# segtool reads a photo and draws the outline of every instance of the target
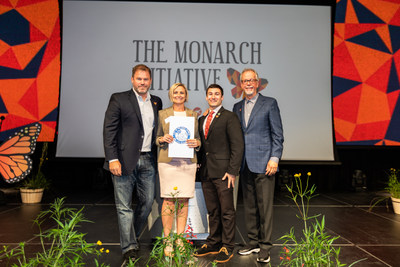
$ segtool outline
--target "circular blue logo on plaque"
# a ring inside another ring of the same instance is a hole
[[[190,139],[190,134],[189,130],[185,127],[181,126],[182,127],[178,127],[174,130],[173,135],[174,141],[180,144],[186,143],[186,140],[189,139]]]

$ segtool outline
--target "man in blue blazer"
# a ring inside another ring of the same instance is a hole
[[[266,263],[270,261],[270,256],[273,214],[273,202],[275,182],[275,174],[278,169],[278,164],[282,155],[283,147],[283,131],[280,113],[277,102],[274,98],[263,96],[257,92],[260,81],[257,72],[252,69],[244,69],[241,74],[241,86],[245,95],[245,99],[235,104],[233,110],[238,116],[240,120],[244,136],[245,144],[245,150],[242,162],[240,181],[242,188],[245,211],[246,228],[247,228],[249,241],[247,245],[237,252],[241,255],[248,255],[252,253],[259,253],[257,260],[259,262]]]
[[[111,171],[119,226],[121,247],[125,260],[136,259],[139,246],[137,238],[145,225],[153,203],[156,171],[155,164],[155,140],[158,117],[158,111],[162,109],[162,103],[160,98],[150,95],[148,91],[151,85],[151,70],[146,66],[141,64],[132,68],[132,89],[124,92],[116,93],[111,96],[104,120],[103,137],[105,156],[104,168]],[[135,212],[132,208],[132,199],[135,191],[138,201]]]

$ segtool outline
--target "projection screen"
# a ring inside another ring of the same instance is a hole
[[[131,88],[131,70],[134,65],[142,63],[153,69],[153,83],[150,93],[161,97],[164,109],[172,104],[167,97],[169,86],[176,82],[185,83],[190,91],[187,106],[200,112],[206,109],[205,90],[210,83],[219,83],[224,89],[223,106],[231,111],[233,104],[243,99],[242,91],[229,78],[246,68],[253,68],[258,71],[260,78],[268,80],[268,86],[259,93],[277,99],[282,117],[285,138],[283,160],[316,161],[334,161],[331,98],[331,6],[193,3],[151,2],[63,1],[62,65],[59,128],[56,157],[80,157],[99,158],[104,157],[102,134],[104,115],[110,97],[113,92],[125,91]]]

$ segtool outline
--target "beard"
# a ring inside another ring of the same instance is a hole
[[[146,94],[148,91],[149,87],[145,86],[137,86],[139,87],[134,87],[134,90],[139,94]]]
[[[254,87],[250,89],[244,89],[245,94],[246,96],[250,96],[255,95],[253,94],[257,91],[256,90]]]

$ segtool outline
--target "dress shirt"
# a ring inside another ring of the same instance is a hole
[[[258,92],[253,98],[249,99],[246,98],[245,101],[244,116],[245,122],[246,128],[251,114],[251,113],[258,98],[258,94],[259,96]]]
[[[212,111],[214,112],[212,116],[213,116],[211,120],[210,124],[210,126],[212,122],[215,117],[218,113],[218,112],[222,106],[223,105],[221,105],[217,107]],[[206,124],[207,123],[203,123],[203,132],[205,132],[205,128]],[[209,113],[205,119],[205,122],[207,121],[207,117],[209,116],[210,112]]]
[[[144,132],[144,137],[141,151],[144,152],[150,152],[151,150],[152,138],[152,134],[154,126],[155,126],[153,108],[151,102],[150,96],[149,92],[147,92],[147,96],[145,100],[133,89],[132,89],[134,92],[137,98],[141,114],[143,124]]]

